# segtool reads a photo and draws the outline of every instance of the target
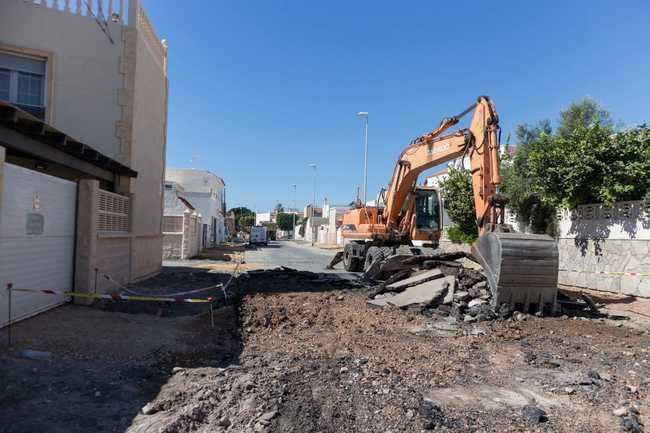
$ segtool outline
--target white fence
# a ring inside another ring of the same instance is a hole
[[[112,21],[127,24],[128,20],[128,0],[22,0],[28,3],[38,6],[56,10],[76,15],[89,17],[93,19],[97,19],[104,22]]]
[[[613,207],[597,204],[579,206],[575,209],[558,212],[558,218],[560,233],[560,238],[618,239],[650,240],[650,201],[629,201],[616,203]]]

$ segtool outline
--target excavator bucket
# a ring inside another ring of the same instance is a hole
[[[556,241],[549,236],[515,233],[489,232],[479,237],[472,247],[472,253],[483,267],[492,292],[495,308],[505,304],[509,305],[511,309],[531,313],[540,311],[544,314],[552,314],[555,310],[557,292],[558,270],[558,250]]]

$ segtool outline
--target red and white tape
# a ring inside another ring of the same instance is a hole
[[[59,291],[52,289],[40,289],[18,288],[11,287],[10,290],[14,292],[39,293],[43,294],[65,296],[69,296],[90,299],[104,299],[116,301],[138,301],[161,302],[184,303],[211,303],[214,301],[214,297],[200,298],[184,298],[179,296],[175,297],[151,296],[145,296],[123,295],[119,293],[103,294],[96,294],[65,291]]]

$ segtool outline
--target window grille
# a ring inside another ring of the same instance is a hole
[[[98,216],[97,229],[100,232],[111,232],[128,233],[130,230],[130,199],[129,197],[103,190],[99,190],[97,209]]]

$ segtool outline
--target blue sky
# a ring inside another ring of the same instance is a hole
[[[339,204],[352,201],[362,180],[362,124],[356,112],[369,111],[369,198],[387,183],[398,154],[411,139],[436,127],[442,117],[459,113],[482,94],[491,96],[499,111],[504,140],[517,123],[555,118],[570,102],[590,95],[613,113],[615,118],[629,125],[650,120],[650,3],[646,1],[492,1],[417,2],[349,1],[190,1],[180,7],[177,0],[144,0],[145,6],[160,36],[168,40],[170,89],[167,166],[205,168],[226,179],[228,207],[243,205],[262,211],[278,202],[293,205],[292,184],[297,184],[298,207],[312,200],[312,173],[308,163],[318,163],[317,196]]]

